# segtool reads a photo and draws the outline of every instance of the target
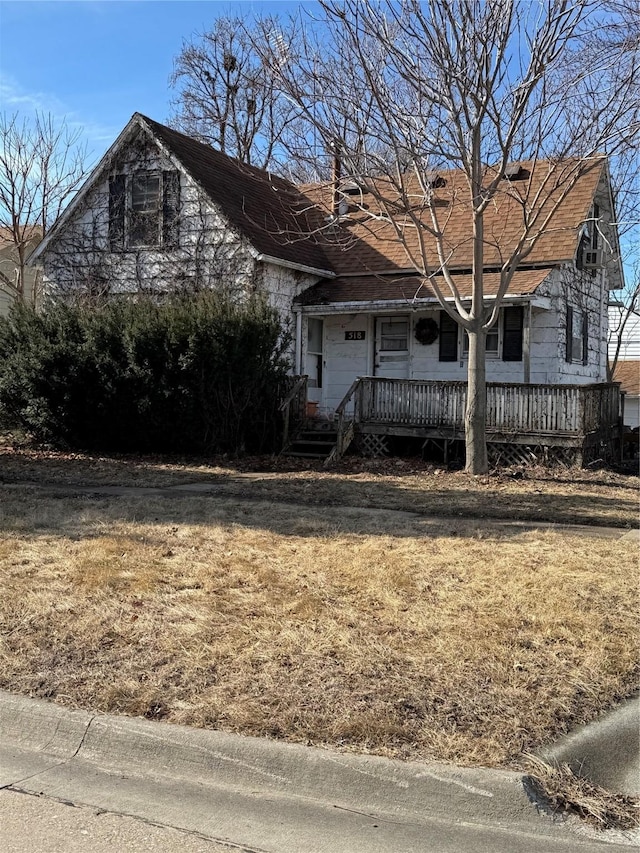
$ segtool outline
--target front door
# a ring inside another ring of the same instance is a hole
[[[405,379],[409,377],[409,318],[405,316],[384,316],[376,318],[375,327],[374,375],[386,378]]]

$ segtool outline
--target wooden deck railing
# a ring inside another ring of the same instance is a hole
[[[617,424],[619,416],[619,386],[615,384],[561,385],[547,385],[487,383],[487,430],[506,434],[553,434],[585,436]],[[467,383],[392,379],[367,377],[358,379],[341,404],[341,420],[352,400],[353,419],[356,424],[372,423],[398,426],[438,428],[463,431],[467,389]]]
[[[293,430],[295,430],[302,421],[305,416],[305,410],[307,398],[307,393],[308,375],[288,377],[289,385],[287,392],[279,408],[283,415],[283,431],[282,446],[283,450],[287,447]]]

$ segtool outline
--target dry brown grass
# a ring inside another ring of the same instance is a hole
[[[501,537],[477,533],[462,520],[453,532],[448,523],[426,538],[419,519],[345,508],[317,508],[215,497],[57,498],[32,490],[10,489],[0,509],[0,687],[70,705],[168,719],[176,722],[413,758],[436,758],[470,764],[515,764],[520,754],[597,715],[637,685],[637,547],[633,543],[535,532]]]
[[[598,830],[609,829],[626,831],[640,828],[640,798],[612,792],[592,783],[587,779],[576,776],[568,765],[552,766],[532,756],[527,756],[527,763],[531,771],[526,781],[526,786],[536,799],[554,813],[575,814]]]
[[[287,501],[305,505],[353,506],[411,511],[436,516],[512,519],[622,527],[638,527],[640,478],[602,470],[591,471],[538,469],[523,471],[498,470],[488,477],[470,477],[462,472],[447,471],[416,459],[365,460],[358,457],[347,457],[337,469],[326,471],[320,466],[269,457],[232,460],[221,458],[206,460],[170,460],[153,457],[106,457],[81,453],[67,454],[15,447],[0,438],[0,480],[9,483],[29,481],[39,484],[134,486],[168,488],[190,483],[208,483],[222,497],[244,497],[267,501]]]

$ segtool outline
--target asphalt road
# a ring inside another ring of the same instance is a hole
[[[95,807],[77,806],[41,796],[27,794],[3,788],[0,792],[0,849],[5,853],[95,853],[189,853],[229,853],[230,848],[190,833],[169,827],[154,825],[137,818],[109,813]]]

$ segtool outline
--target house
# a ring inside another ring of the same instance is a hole
[[[636,310],[629,310],[628,306],[615,299],[609,306],[609,343],[608,352],[610,364],[615,360],[640,360],[640,312]]]
[[[624,394],[623,421],[625,427],[632,430],[640,428],[640,359],[618,361],[614,370],[614,382],[620,383],[621,389]]]
[[[153,293],[223,286],[238,296],[261,290],[292,327],[294,374],[307,376],[305,393],[319,415],[344,427],[345,417],[370,449],[384,451],[388,436],[401,435],[447,444],[462,439],[467,355],[466,335],[437,302],[434,286],[446,287],[441,273],[429,278],[418,274],[418,230],[411,225],[428,214],[417,187],[408,189],[416,208],[403,213],[391,183],[385,196],[383,177],[368,183],[336,178],[335,185],[298,187],[283,179],[238,162],[174,130],[136,113],[32,257],[43,267],[47,287],[60,294]],[[596,452],[617,426],[617,387],[605,384],[608,292],[623,286],[612,196],[605,159],[595,159],[579,177],[567,166],[568,192],[530,203],[560,167],[541,162],[516,164],[485,214],[484,286],[489,303],[498,291],[502,258],[517,242],[523,216],[548,217],[542,236],[515,271],[497,321],[487,338],[487,377],[490,384],[488,427],[493,445],[521,446],[527,454],[543,446]],[[460,172],[442,171],[431,182],[436,207],[441,210],[449,268],[463,300],[471,295],[472,243]],[[440,268],[434,239],[420,231],[435,270]],[[341,432],[338,452],[347,440]]]
[[[22,297],[27,304],[36,305],[39,299],[38,288],[38,270],[32,267],[21,265],[19,252],[9,228],[4,227],[0,229],[0,316],[6,316],[20,293],[20,276],[24,278]],[[21,229],[24,243],[24,255],[28,258],[42,238],[42,230],[37,227],[26,227]]]
[[[625,396],[623,410],[623,422],[627,430],[638,429],[640,421],[640,313],[617,300],[609,304],[609,357],[610,365],[614,365],[613,374],[613,381],[620,383],[621,389]]]

